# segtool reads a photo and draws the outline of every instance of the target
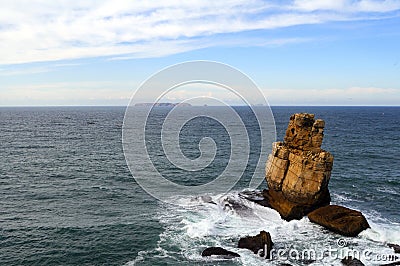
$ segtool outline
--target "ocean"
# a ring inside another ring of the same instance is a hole
[[[361,259],[367,265],[390,263],[384,255],[393,253],[386,243],[400,244],[400,144],[400,107],[272,107],[276,125],[277,139],[282,140],[290,115],[297,112],[309,112],[326,121],[323,148],[333,154],[335,158],[329,187],[333,203],[360,210],[372,226],[355,238],[342,237],[309,222],[306,217],[301,220],[287,222],[281,219],[276,211],[255,204],[241,197],[237,194],[247,188],[260,154],[256,143],[260,139],[254,119],[245,119],[249,133],[251,152],[245,171],[234,188],[227,193],[208,195],[201,197],[181,196],[177,200],[185,206],[170,205],[154,199],[141,188],[132,176],[125,161],[122,144],[122,129],[125,107],[1,107],[0,112],[0,265],[279,265],[284,262],[293,265],[340,265],[340,257],[324,256],[315,262],[302,258],[270,261],[257,257],[249,251],[235,248],[241,236],[258,234],[261,230],[270,232],[276,247],[300,250],[312,247],[319,250],[334,247],[344,250],[368,251],[375,260]],[[191,186],[207,183],[225,170],[231,148],[227,132],[221,124],[207,118],[190,121],[182,130],[180,141],[183,154],[190,158],[199,157],[198,141],[206,135],[214,140],[218,148],[214,160],[207,169],[196,172],[183,171],[170,164],[160,152],[160,143],[155,142],[150,154],[159,172],[172,181]],[[232,260],[201,258],[201,251],[208,246],[220,246],[239,253],[242,257]],[[159,107],[155,114],[161,120],[168,112],[168,107]],[[241,117],[247,117],[248,108],[235,107]],[[149,131],[160,129],[158,123]],[[265,182],[258,189],[267,188]]]

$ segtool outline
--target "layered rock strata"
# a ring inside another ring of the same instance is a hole
[[[292,115],[284,138],[284,142],[277,142],[273,143],[272,152],[269,156],[266,166],[266,179],[268,183],[268,190],[264,194],[272,208],[276,209],[285,220],[300,219],[305,215],[319,207],[330,204],[330,197],[328,189],[328,185],[333,164],[333,156],[328,152],[321,148],[325,123],[320,119],[314,120],[314,114],[300,113]]]

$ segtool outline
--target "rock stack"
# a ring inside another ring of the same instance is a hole
[[[272,148],[272,152],[269,156],[266,165],[266,178],[268,185],[268,190],[264,190],[261,196],[258,191],[246,191],[239,194],[243,198],[266,207],[270,207],[278,211],[283,219],[289,220],[302,218],[307,215],[311,222],[318,224],[331,231],[349,237],[353,237],[370,227],[367,220],[361,212],[337,205],[330,205],[331,200],[328,186],[333,165],[333,156],[321,148],[325,123],[322,119],[315,119],[313,114],[298,113],[291,116],[283,142],[274,142]],[[271,259],[273,243],[269,232],[261,231],[258,235],[239,238],[238,248],[246,248],[267,259]],[[234,258],[240,255],[216,246],[203,251],[202,256],[222,255],[226,258]],[[342,258],[342,265],[363,265],[361,261],[351,257]],[[400,252],[400,246],[395,244],[389,244],[389,247],[393,248],[396,253]],[[234,206],[234,202],[227,201],[227,206]],[[211,199],[207,202],[214,203]]]
[[[315,120],[313,114],[299,113],[291,116],[289,124],[283,142],[273,142],[272,152],[269,156],[266,165],[266,179],[268,183],[268,190],[264,190],[261,196],[257,191],[251,192],[247,191],[239,194],[240,196],[263,206],[273,208],[279,212],[282,218],[287,220],[300,219],[307,215],[310,221],[336,233],[350,237],[356,236],[364,230],[370,227],[367,220],[361,212],[344,207],[330,204],[330,197],[328,186],[333,165],[333,156],[321,148],[325,123],[320,119]],[[269,232],[261,231],[259,235],[240,238],[237,248],[246,248],[270,260],[273,243]],[[223,255],[232,258],[239,256],[238,254],[225,250],[219,247],[214,247],[205,249],[202,256]],[[363,265],[358,259],[347,257],[342,260],[343,265]],[[395,244],[389,244],[389,247],[393,248],[396,253],[400,252],[400,246]],[[235,205],[229,202],[228,206]]]
[[[273,143],[272,153],[269,156],[266,166],[266,179],[268,183],[268,189],[263,192],[265,206],[272,207],[280,213],[281,217],[287,220],[300,219],[307,214],[310,221],[318,224],[334,232],[347,236],[355,236],[365,229],[369,228],[369,224],[361,212],[340,206],[330,205],[330,197],[328,186],[333,165],[333,156],[328,152],[321,148],[325,123],[320,119],[315,120],[313,114],[301,113],[292,115],[284,138],[284,142],[277,142]]]
[[[268,183],[268,190],[264,194],[272,208],[276,209],[285,220],[299,219],[310,212],[322,206],[330,205],[330,196],[328,188],[329,181],[333,164],[333,156],[328,152],[321,149],[324,128],[325,124],[323,120],[319,119],[315,120],[313,114],[300,113],[292,115],[284,138],[284,142],[277,142],[273,143],[272,152],[269,156],[266,166],[266,179]]]

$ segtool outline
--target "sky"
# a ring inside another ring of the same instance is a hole
[[[0,11],[0,106],[117,105],[127,105],[135,90],[153,74],[171,65],[193,60],[209,60],[227,64],[238,69],[250,77],[259,87],[271,105],[383,105],[398,106],[400,102],[400,0],[296,0],[270,1],[248,0],[216,1],[203,0],[174,1],[89,0],[85,1],[3,0]],[[165,100],[181,101],[196,94],[218,98],[232,104],[237,104],[235,99],[215,88],[200,86],[196,89],[178,88]]]

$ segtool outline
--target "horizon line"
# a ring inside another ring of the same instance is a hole
[[[290,105],[281,104],[277,105],[250,105],[252,106],[246,105],[227,105],[233,107],[400,107],[400,105],[306,105],[302,104],[296,105]],[[64,107],[126,107],[130,105],[4,105],[0,105],[0,108],[36,108],[47,107],[51,108]],[[225,105],[193,105],[191,106],[182,106],[178,108],[202,107],[221,107]],[[160,108],[170,108],[174,106],[154,106]],[[130,107],[134,107],[133,105]],[[138,107],[141,108],[143,107]]]

